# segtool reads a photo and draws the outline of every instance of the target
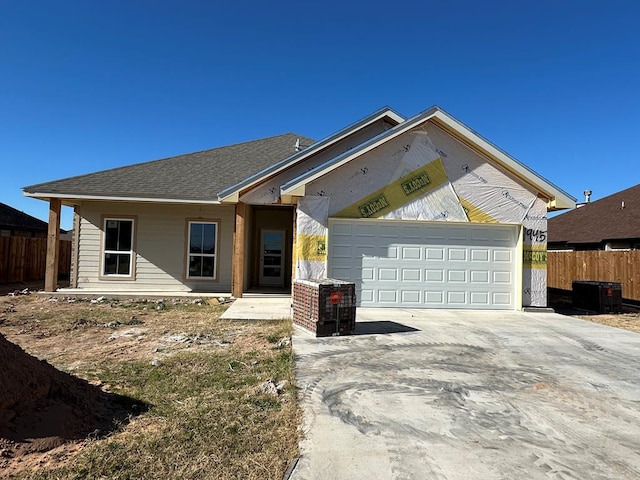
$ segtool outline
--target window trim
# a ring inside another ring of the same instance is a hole
[[[184,271],[184,279],[191,282],[219,282],[219,259],[220,237],[220,219],[198,218],[187,218],[185,226],[185,251],[184,260],[185,264]],[[214,254],[191,254],[189,250],[190,246],[190,232],[192,224],[211,224],[215,225],[215,237]],[[191,255],[195,255],[205,257],[213,257],[214,259],[213,277],[199,277],[191,276],[189,272],[189,260]]]
[[[136,269],[137,247],[136,243],[137,239],[137,231],[136,227],[137,221],[137,216],[117,215],[102,215],[101,220],[100,260],[99,265],[99,280],[120,281],[128,281],[135,280],[136,274]],[[105,254],[116,251],[106,251],[106,226],[108,220],[128,221],[132,221],[132,235],[131,250],[127,252],[131,255],[130,267],[130,271],[128,275],[120,274],[106,274],[104,270],[105,266]]]

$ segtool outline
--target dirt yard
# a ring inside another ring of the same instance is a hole
[[[610,326],[640,333],[640,307],[634,306],[627,304],[623,304],[623,312],[619,314],[595,314],[576,309],[572,306],[571,291],[567,291],[558,289],[550,289],[548,297],[549,304],[558,313]]]
[[[572,316],[597,323],[640,333],[640,314],[636,311],[629,311],[629,312],[618,314],[602,314],[586,315],[574,314]]]
[[[0,296],[0,360],[3,364],[0,382],[0,477],[35,478],[279,478],[296,453],[299,410],[296,406],[289,322],[225,322],[218,320],[225,307],[210,305],[201,300],[146,302],[51,298],[21,294]],[[196,466],[192,454],[208,459]],[[203,421],[215,413],[215,420]]]

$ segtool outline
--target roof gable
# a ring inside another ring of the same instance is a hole
[[[64,198],[128,199],[155,201],[173,201],[217,203],[217,192],[246,178],[265,168],[278,162],[294,153],[297,140],[304,145],[314,144],[314,140],[292,133],[281,135],[143,163],[136,164],[25,187],[23,192],[28,196],[43,198],[59,197]]]
[[[548,222],[549,243],[568,243],[583,244],[588,243],[595,244],[610,240],[635,239],[640,238],[640,184],[637,185],[590,203],[585,204],[579,208],[551,218]]]
[[[304,195],[306,185],[347,163],[417,127],[431,121],[471,147],[479,151],[513,175],[532,187],[549,199],[548,209],[552,210],[556,209],[573,208],[575,204],[575,199],[527,167],[492,144],[436,106],[434,106],[402,123],[378,136],[373,138],[356,148],[326,162],[285,183],[281,187],[281,194],[284,198]]]

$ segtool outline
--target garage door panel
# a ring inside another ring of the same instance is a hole
[[[490,306],[490,296],[488,292],[470,292],[470,303],[475,306],[479,307],[484,306]]]
[[[339,245],[333,245],[333,250],[332,254],[334,258],[350,258],[352,257],[351,250],[351,246],[349,245],[341,245],[337,244]]]
[[[398,270],[395,268],[378,268],[378,280],[383,281],[387,281],[398,282]]]
[[[391,259],[399,259],[399,247],[391,246],[387,247],[386,248],[384,257]]]
[[[379,231],[379,236],[380,238],[389,239],[395,239],[399,238],[399,235],[397,230],[394,226],[390,225],[382,225]]]
[[[378,302],[385,304],[391,304],[398,305],[398,296],[399,292],[395,289],[378,289]]]
[[[417,244],[422,244],[424,239],[424,230],[421,226],[417,225],[407,225],[402,228],[401,233],[402,238],[404,242],[412,241]]]
[[[375,280],[376,276],[376,269],[371,267],[366,267],[359,269],[355,270],[356,272],[355,278],[362,280],[372,281]]]
[[[425,269],[425,280],[428,282],[443,282],[445,277],[444,270],[440,269],[435,270],[431,269],[427,269],[426,271]]]
[[[453,270],[449,269],[447,273],[447,279],[449,283],[466,283],[467,279],[467,274],[466,270]]]
[[[332,236],[336,238],[340,236],[344,236],[351,237],[352,233],[352,224],[346,223],[337,223],[333,225],[332,232]]]
[[[376,228],[375,224],[366,224],[360,223],[355,225],[355,236],[358,238],[376,237],[377,228]]]
[[[410,247],[401,247],[402,256],[401,258],[405,260],[420,260],[422,257],[422,248],[419,246],[412,246]]]
[[[425,304],[432,306],[440,306],[444,305],[444,291],[425,291]]]
[[[402,268],[402,277],[401,277],[403,282],[421,282],[421,275],[422,271],[420,269],[410,268]]]
[[[420,290],[410,290],[406,289],[401,291],[401,302],[406,305],[406,304],[413,305],[419,305],[422,303]]]
[[[512,281],[512,276],[511,272],[507,271],[494,271],[493,274],[493,281],[494,283],[505,284],[510,284]]]
[[[493,304],[496,305],[502,305],[507,306],[511,305],[512,301],[512,295],[508,293],[502,292],[497,292],[493,294]]]
[[[359,304],[363,306],[400,306],[442,308],[515,308],[515,250],[518,238],[516,226],[407,221],[331,219],[329,242],[329,273],[331,277],[355,282]],[[344,226],[350,222],[354,224],[350,229]]]
[[[361,302],[366,303],[373,303],[374,301],[374,291],[370,289],[363,289],[361,290],[356,292],[357,298],[359,298]]]
[[[471,283],[489,283],[490,273],[489,271],[485,270],[472,270],[470,273],[470,279]]]
[[[359,245],[355,245],[352,250],[356,257],[372,257],[376,256],[377,250],[376,246]]]
[[[471,249],[471,253],[470,257],[472,261],[477,262],[488,262],[490,258],[490,253],[488,249]]]
[[[456,248],[449,248],[447,254],[447,256],[448,260],[453,261],[467,261],[467,251],[466,249]]]
[[[467,304],[467,291],[447,291],[447,303],[452,306],[458,306]]]
[[[508,263],[512,263],[513,259],[512,251],[508,250],[494,250],[493,253],[493,261],[495,262]]]
[[[425,251],[425,258],[428,260],[444,260],[445,250],[444,248],[426,248]]]

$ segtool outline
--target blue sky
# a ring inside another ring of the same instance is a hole
[[[22,186],[288,132],[320,139],[386,105],[409,117],[436,104],[579,200],[585,188],[592,189],[594,200],[638,183],[640,112],[640,2],[632,0],[592,1],[478,1],[254,2],[138,1],[45,1],[3,2],[0,18],[0,163],[4,172],[0,185],[0,201],[46,220],[48,203],[23,197]],[[70,209],[64,209],[63,228],[71,227]]]

